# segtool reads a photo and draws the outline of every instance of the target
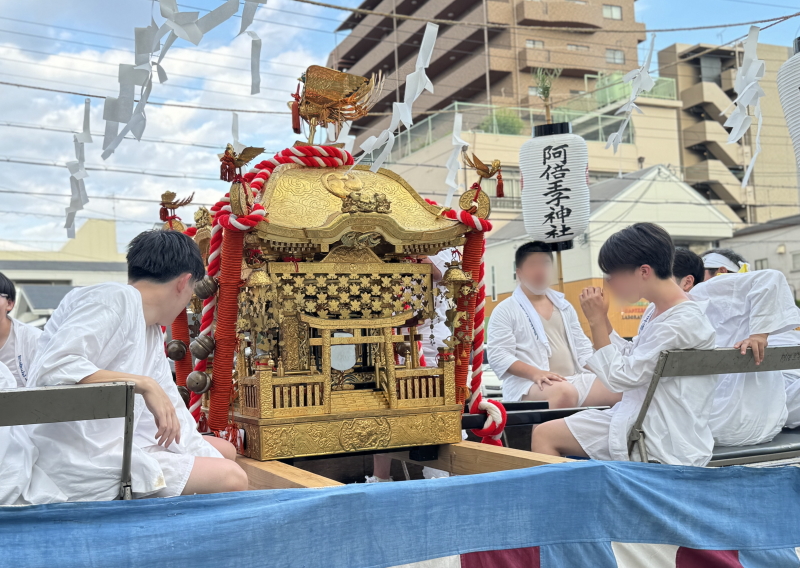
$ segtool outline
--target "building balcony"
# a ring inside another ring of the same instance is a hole
[[[529,48],[523,48],[518,53],[519,67],[521,71],[529,72],[537,68],[561,68],[563,76],[569,76],[582,77],[587,74],[597,74],[600,68],[597,64],[599,60],[597,56],[591,56],[587,57],[587,53],[568,51],[563,51]]]
[[[517,24],[524,25],[549,26],[554,27],[586,28],[587,32],[602,28],[603,19],[601,4],[580,4],[562,1],[556,2],[534,1],[525,0],[517,3],[516,12]]]
[[[744,203],[745,193],[741,186],[741,182],[720,160],[710,159],[685,168],[685,182],[694,186],[704,186],[711,190],[722,200],[730,206],[739,206]]]
[[[703,147],[728,168],[740,168],[744,162],[744,158],[740,144],[728,144],[728,133],[718,121],[703,120],[683,130],[683,146],[688,149],[697,149],[697,147]]]
[[[708,82],[700,82],[681,92],[681,99],[683,103],[683,109],[687,111],[694,112],[701,110],[707,114],[709,119],[719,122],[721,125],[728,118],[721,113],[728,108],[732,101],[716,83]]]

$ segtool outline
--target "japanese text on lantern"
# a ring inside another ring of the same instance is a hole
[[[543,150],[543,157],[542,164],[546,167],[539,177],[547,180],[546,190],[543,195],[550,210],[544,217],[543,225],[550,224],[550,229],[546,234],[546,238],[551,239],[574,235],[571,227],[567,225],[567,221],[573,211],[563,203],[570,199],[571,188],[565,186],[565,178],[570,171],[567,167],[569,144],[562,144],[558,146],[546,146]]]

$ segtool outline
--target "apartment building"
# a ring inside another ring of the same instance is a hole
[[[722,126],[728,116],[722,114],[735,99],[734,84],[737,67],[741,64],[743,49],[706,44],[690,45],[676,44],[659,51],[658,58],[660,76],[674,79],[682,106],[678,116],[681,162],[685,180],[708,198],[724,200],[747,224],[760,223],[798,213],[798,177],[793,148],[779,100],[776,79],[779,68],[793,53],[788,46],[758,44],[758,57],[766,62],[766,74],[760,84],[765,93],[761,103],[763,118],[760,153],[747,187],[741,188],[741,181],[756,147],[756,121],[754,116],[750,131],[736,144],[727,144],[728,131]]]
[[[459,25],[440,26],[437,41],[427,73],[435,85],[435,94],[424,93],[415,105],[418,119],[425,111],[440,110],[457,101],[515,107],[541,107],[534,75],[536,68],[562,69],[561,76],[554,86],[552,98],[556,104],[572,99],[594,88],[597,76],[627,71],[637,64],[637,45],[645,39],[645,27],[634,19],[634,0],[365,0],[359,7],[381,13],[393,13],[427,19],[458,20]],[[374,111],[390,112],[392,103],[401,97],[405,75],[412,72],[426,22],[354,13],[341,24],[338,31],[349,31],[349,35],[330,54],[327,66],[366,76],[381,71],[386,77],[384,92]],[[388,126],[389,117],[373,116],[358,121],[353,127],[359,144],[369,133]]]

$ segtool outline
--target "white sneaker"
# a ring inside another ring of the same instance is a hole
[[[373,475],[374,476],[365,476],[365,483],[372,483],[387,482],[391,482],[394,480],[390,477],[389,479],[385,479],[379,478]]]

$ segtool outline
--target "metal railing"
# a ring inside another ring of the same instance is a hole
[[[131,478],[131,461],[134,407],[134,382],[115,382],[110,383],[0,390],[0,427],[6,426],[29,425],[125,417],[123,440],[123,453],[121,469],[120,499],[127,500],[132,499]]]

